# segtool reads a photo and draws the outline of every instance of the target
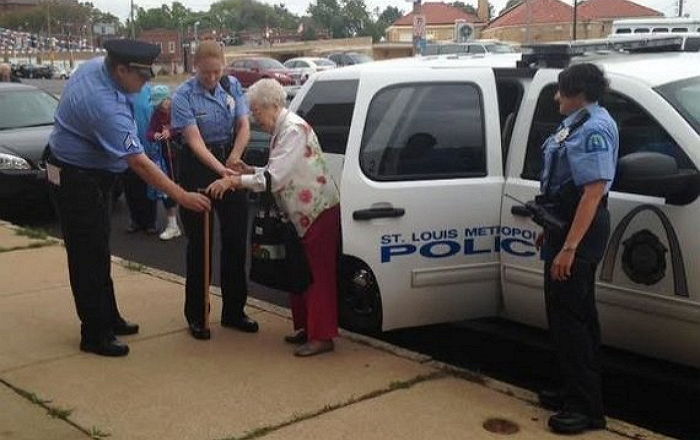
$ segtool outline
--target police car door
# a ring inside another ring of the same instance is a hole
[[[342,176],[341,198],[342,204],[343,254],[365,261],[376,278],[381,296],[383,329],[447,322],[495,314],[498,302],[498,239],[495,231],[499,222],[499,203],[502,186],[499,121],[494,74],[489,68],[391,70],[384,68],[380,71],[364,71],[361,76]]]

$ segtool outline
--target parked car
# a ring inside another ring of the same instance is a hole
[[[40,204],[49,209],[48,194],[42,157],[54,124],[54,113],[58,104],[58,99],[52,95],[33,86],[11,83],[0,83],[0,206],[20,205],[29,204],[33,205]]]
[[[51,66],[45,65],[23,64],[16,67],[15,73],[18,77],[23,78],[43,78],[48,79],[52,78],[53,74]]]
[[[476,41],[465,43],[442,43],[428,44],[422,54],[423,56],[436,55],[445,55],[449,54],[464,55],[502,54],[507,53],[517,53],[516,47],[510,44],[497,41],[482,40],[484,41]]]
[[[543,290],[543,263],[534,241],[541,229],[517,200],[530,201],[538,194],[542,163],[542,143],[563,121],[554,102],[561,66],[592,58],[574,55],[601,51],[614,43],[597,40],[534,46],[529,53],[447,58],[424,57],[401,59],[320,73],[311,77],[289,107],[314,127],[331,172],[340,189],[342,228],[338,305],[341,324],[351,330],[369,332],[496,316],[535,326],[546,326]],[[608,50],[591,59],[605,71],[611,86],[601,102],[619,126],[619,167],[607,202],[610,213],[611,236],[595,282],[604,344],[700,368],[700,270],[700,239],[695,221],[700,212],[700,58],[696,53],[678,52],[679,45],[657,44],[645,37],[624,43],[629,53]],[[632,53],[635,48],[658,53]]]
[[[366,63],[374,61],[371,57],[365,54],[356,52],[347,52],[343,53],[333,53],[327,56],[327,58],[335,63],[339,67]]]
[[[53,69],[53,73],[52,78],[55,79],[61,79],[65,80],[69,79],[71,74],[72,70],[64,67],[58,67]]]
[[[298,58],[293,58],[285,61],[284,66],[292,71],[291,76],[300,84],[302,84],[314,73],[331,69],[338,67],[334,62],[326,58],[300,57]]]
[[[275,59],[262,57],[255,58],[244,58],[233,61],[226,69],[226,73],[237,78],[245,88],[249,87],[260,79],[267,78],[272,78],[276,80],[283,86],[290,86],[295,85],[295,81],[291,76],[291,70],[287,69],[284,65]]]

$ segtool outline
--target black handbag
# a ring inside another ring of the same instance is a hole
[[[271,192],[271,175],[266,171],[266,190],[260,197],[260,208],[253,222],[251,241],[251,264],[249,276],[250,280],[265,286],[292,293],[302,293],[306,291],[312,282],[312,275],[305,250],[294,226],[277,207]]]

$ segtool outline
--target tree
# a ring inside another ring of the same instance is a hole
[[[343,0],[342,9],[342,13],[344,21],[345,34],[349,36],[366,36],[371,35],[367,33],[373,22],[368,11],[364,0]]]
[[[403,16],[405,14],[398,7],[388,6],[378,15],[377,22],[382,24],[386,24],[387,27],[391,25]]]
[[[317,0],[316,3],[311,3],[307,9],[307,12],[319,26],[327,30],[332,38],[343,38],[348,36],[347,30],[346,30],[341,6],[337,0]]]

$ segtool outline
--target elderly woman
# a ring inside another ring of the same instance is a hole
[[[338,335],[337,318],[337,265],[340,228],[339,199],[338,190],[329,174],[316,134],[302,118],[285,109],[286,93],[278,82],[272,79],[263,79],[254,84],[247,92],[252,113],[262,129],[272,134],[269,161],[266,168],[253,168],[241,162],[234,168],[240,175],[223,177],[210,185],[208,191],[214,198],[220,198],[229,190],[245,188],[258,192],[266,190],[265,170],[271,177],[271,188],[280,209],[286,214],[297,230],[307,254],[314,281],[306,292],[300,295],[292,294],[290,298],[295,334],[285,337],[285,341],[294,344],[302,344],[295,351],[296,356],[310,356],[334,350],[333,338]]]

